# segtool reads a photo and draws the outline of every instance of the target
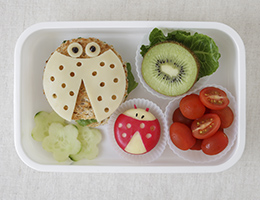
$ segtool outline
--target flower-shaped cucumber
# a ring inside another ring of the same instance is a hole
[[[31,134],[34,140],[41,142],[45,137],[49,135],[49,127],[51,123],[56,122],[63,124],[65,124],[65,120],[59,116],[59,115],[54,112],[49,113],[44,111],[41,111],[34,115],[35,126],[32,131]]]
[[[81,150],[76,154],[68,156],[74,161],[77,161],[82,159],[85,158],[90,160],[96,158],[99,152],[98,144],[99,144],[102,138],[102,136],[101,132],[97,129],[93,128],[85,127],[78,126],[79,131],[78,140],[81,142],[82,146]]]
[[[48,152],[52,152],[54,159],[60,162],[66,161],[68,158],[70,154],[76,154],[80,151],[81,147],[81,142],[77,139],[78,135],[78,128],[74,125],[70,124],[65,126],[63,124],[59,123],[52,123],[49,127],[49,136],[45,137],[42,143],[42,147]]]

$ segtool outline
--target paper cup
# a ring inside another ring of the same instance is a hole
[[[164,114],[160,108],[154,103],[148,100],[139,98],[135,98],[137,99],[131,99],[123,103],[111,116],[108,123],[110,137],[109,137],[113,147],[117,154],[123,158],[124,159],[131,162],[138,163],[149,163],[155,160],[161,156],[167,144],[166,123],[164,116]],[[114,125],[116,120],[118,116],[127,110],[134,108],[134,104],[135,105],[139,108],[140,108],[144,109],[149,108],[149,112],[150,112],[158,119],[160,124],[161,132],[160,138],[156,146],[150,151],[144,154],[138,155],[134,155],[126,152],[122,149],[120,148],[115,139],[114,132]]]
[[[199,93],[203,88],[208,87],[215,87],[225,91],[230,101],[229,105],[228,105],[232,110],[234,114],[234,120],[231,126],[225,129],[224,130],[224,131],[227,136],[229,140],[228,146],[221,152],[219,154],[215,155],[207,155],[202,152],[202,150],[198,151],[199,150],[190,150],[184,151],[176,147],[171,140],[169,136],[168,139],[168,144],[171,150],[177,155],[185,160],[195,163],[205,163],[215,161],[223,157],[231,148],[234,144],[235,141],[237,137],[238,129],[238,120],[237,105],[235,99],[229,91],[225,88],[219,85],[208,85],[197,89],[192,93],[194,93],[199,94]],[[169,103],[166,108],[165,112],[167,127],[167,131],[169,134],[169,129],[172,123],[172,116],[174,111],[179,107],[179,103],[183,97],[193,92],[189,92],[189,93],[181,96],[177,98],[170,102]]]
[[[160,93],[151,88],[144,80],[142,74],[142,70],[141,72],[143,58],[141,54],[140,55],[141,50],[140,49],[142,45],[149,45],[149,37],[150,33],[147,33],[143,38],[140,43],[137,47],[135,59],[135,63],[138,77],[141,83],[146,90],[156,96],[163,99],[172,100],[173,97],[171,96],[167,96]],[[193,92],[202,86],[204,86],[208,81],[210,76],[206,76],[201,78],[196,82],[188,92]],[[169,32],[173,31],[172,30],[166,29],[160,29],[166,34]],[[189,32],[191,32],[190,30]]]

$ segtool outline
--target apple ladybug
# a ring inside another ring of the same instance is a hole
[[[149,108],[143,109],[137,108],[135,104],[133,109],[130,109],[119,115],[114,125],[114,133],[116,141],[121,149],[128,153],[137,155],[146,153],[150,151],[155,147],[159,140],[161,131],[160,124],[158,120],[150,111],[149,113]]]

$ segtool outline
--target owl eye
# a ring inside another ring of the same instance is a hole
[[[88,43],[85,48],[85,50],[86,54],[90,57],[94,57],[99,55],[100,51],[100,46],[96,43],[94,42],[90,42],[92,43]]]
[[[82,54],[83,50],[82,46],[78,43],[74,42],[72,43],[68,46],[67,51],[70,56],[75,58],[80,56]]]

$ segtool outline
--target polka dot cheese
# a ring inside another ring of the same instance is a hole
[[[97,120],[99,122],[110,116],[117,108],[121,103],[124,97],[126,85],[126,75],[122,64],[120,60],[112,50],[109,50],[97,57],[80,59],[81,58],[74,58],[66,56],[55,51],[47,63],[44,74],[43,81],[43,85],[46,97],[51,106],[60,116],[69,121],[71,121],[77,98],[81,82],[83,81],[85,87]]]

